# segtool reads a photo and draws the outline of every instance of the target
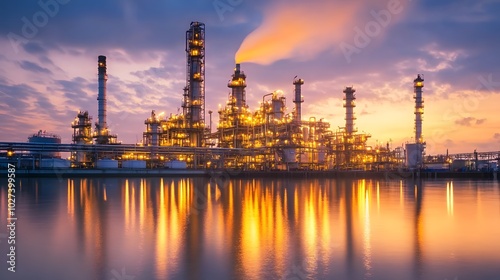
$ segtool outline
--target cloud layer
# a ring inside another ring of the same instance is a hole
[[[106,1],[50,0],[21,2],[9,0],[0,2],[0,49],[0,124],[2,131],[0,141],[25,141],[28,135],[42,129],[59,133],[66,143],[70,142],[72,132],[70,125],[78,110],[86,110],[97,117],[97,56],[102,54],[108,57],[109,122],[112,130],[125,144],[141,140],[145,120],[152,109],[174,115],[180,106],[185,77],[185,33],[191,21],[201,21],[207,25],[206,108],[216,111],[219,104],[225,104],[229,90],[226,86],[234,65],[235,53],[248,77],[247,98],[250,108],[255,109],[262,95],[271,90],[282,89],[286,93],[288,109],[292,107],[292,78],[297,75],[304,79],[304,119],[313,116],[330,121],[333,128],[344,125],[344,110],[342,106],[342,91],[345,86],[354,86],[357,92],[357,128],[371,134],[373,143],[391,140],[394,145],[410,141],[413,133],[413,102],[412,82],[418,72],[425,75],[424,96],[425,100],[424,131],[429,153],[479,150],[498,150],[499,121],[495,117],[500,96],[500,55],[500,37],[496,35],[500,25],[500,2],[489,0],[429,1],[384,0],[368,1],[314,0],[263,1],[219,1],[223,6],[216,6],[213,1],[196,0],[180,1]],[[397,1],[403,9],[385,26],[373,16]],[[369,25],[377,21],[382,28],[378,32]],[[364,43],[358,30],[363,31],[370,41]],[[348,56],[342,46],[353,46]]]

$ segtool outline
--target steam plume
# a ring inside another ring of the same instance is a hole
[[[363,28],[367,22],[374,20],[371,13],[386,9],[389,2],[396,2],[404,8],[403,5],[407,5],[407,1],[399,0],[374,0],[366,1],[354,0],[350,1],[342,0],[286,0],[272,4],[265,10],[262,24],[245,38],[235,56],[236,63],[251,62],[262,64],[269,64],[282,59],[293,58],[301,60],[311,59],[321,52],[333,49],[346,40],[351,42],[354,35],[354,30],[356,26]],[[397,15],[391,15],[393,20]]]

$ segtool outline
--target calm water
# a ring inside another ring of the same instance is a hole
[[[16,196],[17,231],[16,236],[16,273],[7,272],[7,196],[6,179],[0,180],[0,256],[1,262],[0,279],[105,279],[109,280],[176,279],[500,279],[500,187],[498,181],[424,181],[417,184],[411,181],[347,180],[325,179],[249,179],[219,180],[220,185],[208,179],[128,179],[31,179],[18,182]]]

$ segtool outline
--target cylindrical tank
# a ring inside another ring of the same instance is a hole
[[[114,168],[118,168],[118,162],[117,160],[107,159],[99,159],[101,160],[97,160],[96,164],[96,168],[107,169]]]
[[[61,137],[57,135],[49,133],[41,130],[27,138],[29,143],[44,144],[61,144]],[[54,158],[59,158],[61,157],[59,152],[32,152],[33,155],[38,156]]]
[[[146,167],[146,161],[142,160],[127,160],[122,162],[122,168],[128,168],[141,169],[145,169]]]

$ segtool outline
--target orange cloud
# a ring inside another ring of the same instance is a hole
[[[315,0],[311,1],[283,1],[270,5],[265,12],[262,24],[245,38],[235,56],[236,63],[252,62],[266,65],[282,59],[294,58],[300,60],[310,59],[322,52],[333,49],[342,42],[351,42],[356,34],[356,28],[363,30],[369,22],[377,22],[376,15],[379,11],[389,9],[389,5],[398,6],[401,11],[407,1],[395,0],[353,1],[333,0]],[[383,23],[379,24],[381,33],[396,16],[389,14],[389,18]]]

